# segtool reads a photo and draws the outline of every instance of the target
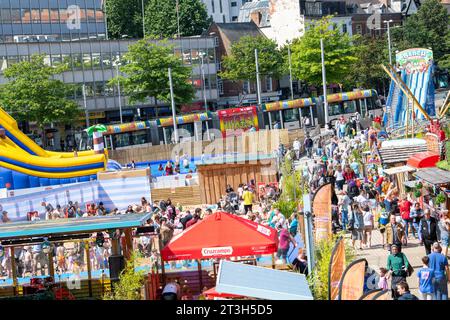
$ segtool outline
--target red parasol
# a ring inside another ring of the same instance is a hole
[[[161,254],[164,261],[177,260],[188,260],[218,258],[226,258],[236,256],[242,256],[272,254],[277,251],[278,241],[277,231],[270,227],[261,225],[252,221],[224,212],[218,212],[198,222],[175,237],[162,249]]]

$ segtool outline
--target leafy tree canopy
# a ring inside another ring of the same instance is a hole
[[[4,72],[4,76],[8,79],[7,83],[1,86],[0,91],[0,103],[4,109],[15,117],[18,121],[35,121],[42,128],[46,125],[53,123],[69,123],[78,116],[80,110],[76,102],[68,97],[73,94],[73,86],[65,83],[54,77],[65,70],[66,66],[52,67],[46,64],[44,59],[44,55],[33,55],[29,61],[22,61],[9,66]]]
[[[344,78],[350,71],[357,60],[356,53],[356,49],[352,44],[354,38],[345,33],[341,33],[337,25],[331,22],[331,17],[328,16],[310,24],[303,37],[294,40],[291,47],[292,55],[292,71],[295,78],[304,80],[309,83],[318,86],[322,84],[322,75],[321,52],[320,40],[322,37],[324,44],[324,50],[326,73],[328,83],[342,83]]]
[[[108,34],[110,38],[119,39],[126,34],[132,38],[143,38],[142,15],[142,4],[141,0],[107,0],[105,3],[105,7],[108,26]]]
[[[443,56],[449,52],[450,32],[448,28],[449,22],[449,16],[445,7],[437,0],[425,0],[422,4],[416,14],[409,16],[406,20],[403,27],[399,28],[393,28],[392,32],[394,47],[398,50],[403,50],[416,47],[432,48],[435,61],[439,61]],[[446,59],[449,59],[447,54]]]
[[[389,52],[386,37],[377,38],[373,38],[368,35],[361,37],[356,37],[354,43],[356,48],[355,55],[357,59],[354,63],[345,81],[350,85],[366,88],[382,88],[383,84],[382,83],[383,79],[389,80],[387,75],[380,66],[380,64],[387,65],[389,62]]]
[[[177,0],[149,0],[145,8],[145,23],[146,35],[155,38],[173,38],[178,34],[177,13]],[[189,36],[200,35],[208,28],[212,21],[208,16],[207,10],[205,4],[200,1],[202,0],[178,0],[179,16],[180,36]]]
[[[169,45],[166,40],[156,43],[148,39],[143,39],[130,46],[128,52],[124,55],[120,71],[126,75],[119,77],[121,87],[129,97],[131,103],[141,102],[145,101],[148,97],[155,97],[161,101],[170,102],[170,91],[168,73],[168,68],[171,67],[174,92],[174,98],[176,103],[190,103],[194,97],[194,89],[192,85],[189,81],[191,77],[191,68],[184,66],[181,60],[173,54],[173,46]],[[118,78],[114,78],[108,83],[111,85],[117,85]]]
[[[283,73],[283,67],[284,65],[282,53],[278,50],[276,42],[263,36],[259,36],[255,37],[251,36],[245,36],[231,46],[231,55],[223,58],[223,67],[224,71],[220,74],[223,78],[231,80],[256,80],[255,48],[258,50],[258,62],[260,75],[270,75],[274,78],[279,78]]]

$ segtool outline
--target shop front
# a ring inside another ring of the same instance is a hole
[[[280,129],[298,129],[307,126],[314,126],[313,106],[316,104],[314,98],[303,98],[305,99],[300,99],[280,101],[271,103],[267,103],[263,105],[264,119],[271,129],[278,125]]]

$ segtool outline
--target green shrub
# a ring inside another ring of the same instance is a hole
[[[343,232],[339,234],[335,235],[329,240],[323,240],[315,245],[315,266],[313,271],[308,276],[308,281],[310,288],[315,300],[328,300],[328,292],[329,270],[330,262],[332,251],[339,236],[343,236]],[[346,266],[353,261],[355,257],[355,253],[353,248],[345,241]]]
[[[140,290],[144,283],[144,271],[135,271],[135,263],[140,256],[137,252],[133,252],[132,256],[126,263],[126,267],[121,273],[119,277],[119,281],[113,285],[111,292],[107,294],[102,298],[105,300],[141,300],[141,295]]]

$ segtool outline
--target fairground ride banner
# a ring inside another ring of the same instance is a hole
[[[257,112],[256,106],[251,106],[249,107],[244,107],[221,110],[218,111],[218,115],[220,120],[220,127],[222,134],[223,138],[234,136],[240,136],[244,132],[249,130],[253,126],[257,130],[259,130]]]
[[[407,74],[417,73],[417,72],[421,73],[425,73],[429,68],[432,64],[433,57],[433,53],[430,49],[416,48],[411,48],[413,49],[408,49],[400,52],[396,54],[396,61],[398,66],[401,70],[405,70]]]

